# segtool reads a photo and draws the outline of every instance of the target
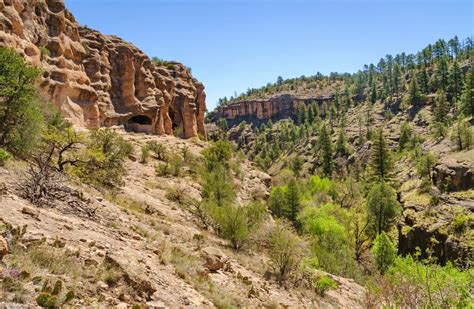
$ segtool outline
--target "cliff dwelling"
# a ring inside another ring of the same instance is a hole
[[[125,125],[125,130],[140,133],[145,133],[150,134],[154,133],[153,127],[152,124],[152,119],[149,117],[145,115],[137,115],[130,118]]]

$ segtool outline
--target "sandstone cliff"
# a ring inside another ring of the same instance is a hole
[[[268,98],[260,99],[252,99],[240,101],[221,106],[217,108],[216,119],[225,118],[230,126],[240,123],[243,120],[249,121],[253,123],[259,123],[268,121],[269,119],[276,120],[295,117],[296,113],[296,106],[303,104],[308,104],[313,101],[319,104],[332,101],[333,95],[321,96],[301,96],[290,93],[283,93]]]
[[[192,77],[188,69],[181,64],[173,62],[164,67],[156,65],[141,51],[131,44],[115,36],[104,35],[88,28],[79,26],[73,16],[66,8],[62,0],[0,0],[0,46],[13,48],[25,57],[29,63],[41,67],[44,72],[40,81],[40,91],[59,108],[66,118],[78,127],[93,128],[116,125],[124,125],[128,130],[159,134],[172,134],[174,128],[178,129],[183,137],[207,136],[204,128],[205,94],[203,85]]]

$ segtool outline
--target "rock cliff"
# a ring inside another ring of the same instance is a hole
[[[204,126],[205,94],[203,85],[192,76],[187,68],[180,63],[172,62],[160,67],[152,61],[140,50],[131,44],[115,36],[109,36],[79,25],[73,16],[66,8],[62,0],[0,0],[0,46],[13,48],[25,57],[28,62],[43,69],[40,84],[41,93],[58,107],[66,118],[78,127],[93,128],[116,125],[123,125],[127,130],[159,134],[172,134],[175,128],[184,138],[206,135]]]
[[[320,104],[324,102],[329,102],[333,96],[300,96],[289,93],[284,93],[275,96],[263,99],[252,99],[235,102],[217,108],[216,119],[225,118],[230,126],[240,123],[243,120],[249,121],[253,123],[259,123],[268,121],[269,119],[276,120],[287,118],[292,118],[296,116],[296,107],[301,104],[307,104],[314,101]]]

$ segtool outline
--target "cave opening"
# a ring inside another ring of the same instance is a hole
[[[141,133],[149,133],[149,134],[153,133],[152,123],[152,119],[149,117],[145,115],[137,115],[132,117],[130,117],[125,126],[126,130],[129,131]]]

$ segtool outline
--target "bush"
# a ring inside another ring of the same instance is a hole
[[[123,184],[122,179],[126,172],[124,165],[125,160],[131,152],[133,147],[130,143],[125,141],[119,134],[108,129],[103,129],[99,130],[94,130],[90,133],[82,154],[81,162],[76,165],[72,173],[78,176],[83,182],[101,187],[112,188]]]
[[[11,157],[11,156],[8,152],[1,148],[0,149],[0,166],[4,166],[7,160],[8,161]]]
[[[421,262],[416,260],[411,256],[405,257],[397,257],[393,265],[388,271],[384,277],[386,285],[382,291],[384,303],[389,307],[390,305],[403,308],[469,308],[473,305],[470,295],[470,285],[474,274],[471,268],[466,271],[461,271],[450,263],[445,266],[430,263],[427,261]]]
[[[220,206],[211,204],[207,205],[207,210],[218,231],[219,235],[230,241],[231,247],[236,250],[240,249],[248,243],[252,232],[259,227],[265,213],[265,209],[264,205],[258,202],[255,202],[248,205],[242,206],[231,204]]]
[[[148,150],[148,152],[152,152],[154,154],[153,157],[158,160],[166,161],[168,158],[168,152],[165,146],[155,141],[148,141],[145,146]]]
[[[455,231],[455,232],[460,233],[464,231],[470,224],[471,219],[470,215],[465,213],[461,213],[461,214],[456,215],[453,221],[453,227]]]
[[[290,226],[281,221],[277,221],[275,225],[271,229],[267,238],[268,240],[268,256],[269,256],[272,269],[276,272],[277,277],[277,281],[281,284],[296,271],[301,260],[302,256],[302,242],[298,235],[294,232]]]
[[[150,155],[150,150],[148,146],[149,145],[143,145],[141,148],[141,163],[147,163],[149,158],[151,154]]]
[[[312,284],[315,291],[318,295],[323,296],[324,296],[327,291],[333,289],[337,289],[338,285],[333,279],[326,275],[323,275],[319,276],[314,279]]]

